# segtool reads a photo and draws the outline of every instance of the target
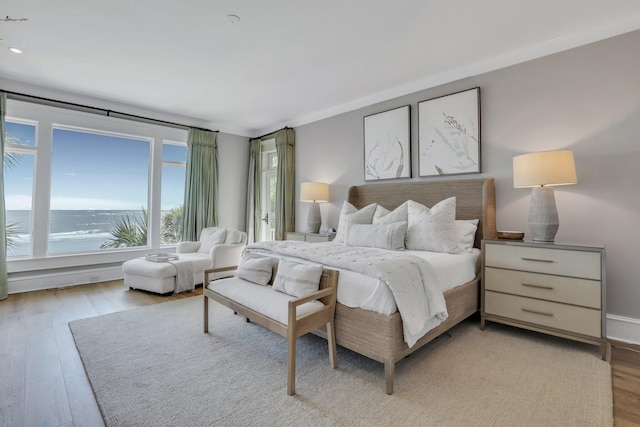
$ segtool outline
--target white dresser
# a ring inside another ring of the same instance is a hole
[[[515,241],[486,240],[482,242],[483,274],[481,285],[481,329],[485,327],[486,321],[493,321],[588,343],[600,345],[603,360],[609,360],[609,346],[606,339],[606,313],[605,248]]]

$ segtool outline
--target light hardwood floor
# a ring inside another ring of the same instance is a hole
[[[202,287],[187,295],[163,297],[139,291],[130,291],[124,288],[121,280],[67,288],[11,295],[7,300],[0,302],[0,426],[74,426],[91,427],[104,425],[101,416],[68,327],[68,321],[100,315],[202,294]],[[612,370],[614,401],[614,415],[616,426],[640,426],[640,346],[612,342]]]

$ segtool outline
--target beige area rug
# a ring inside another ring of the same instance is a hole
[[[70,327],[107,426],[502,426],[609,426],[613,425],[610,365],[599,359],[598,348],[490,323],[484,332],[479,330],[477,322],[464,322],[397,365],[394,395],[387,395],[384,390],[383,365],[339,347],[337,371],[330,368],[325,340],[309,334],[298,340],[297,396],[286,395],[286,339],[235,315],[228,309],[213,302],[209,334],[202,333],[202,297],[198,296],[139,309],[70,322]]]

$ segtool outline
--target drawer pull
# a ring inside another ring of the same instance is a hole
[[[522,257],[521,259],[525,261],[543,262],[546,263],[552,263],[555,261],[551,260],[543,259],[530,258]]]
[[[552,313],[537,311],[524,308],[521,308],[522,311],[530,313],[542,315],[552,317],[555,315]]]
[[[551,290],[555,289],[551,286],[543,285],[531,284],[525,283],[521,283],[522,286],[537,288],[542,289]]]

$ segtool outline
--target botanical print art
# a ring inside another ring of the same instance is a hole
[[[419,176],[429,176],[474,173],[480,173],[480,132],[479,87],[469,90],[421,102],[418,105],[419,129]]]
[[[364,117],[364,174],[367,181],[375,180],[411,177],[410,152],[410,106],[408,105],[391,110]]]

